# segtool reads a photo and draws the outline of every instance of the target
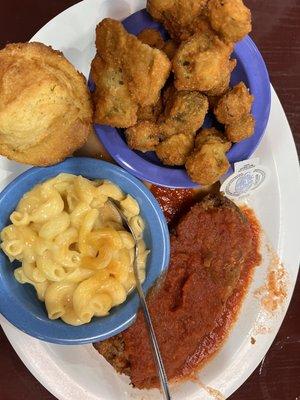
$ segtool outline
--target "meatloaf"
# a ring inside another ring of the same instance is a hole
[[[213,330],[215,322],[221,315],[227,300],[236,288],[244,262],[251,256],[253,233],[246,217],[232,202],[221,195],[208,195],[200,202],[193,206],[181,220],[171,234],[171,258],[167,273],[148,294],[147,300],[168,377],[171,381],[192,373],[196,362],[189,362],[196,354],[202,338]],[[152,355],[143,314],[139,311],[136,320],[132,326],[114,338],[93,345],[114,366],[117,371],[129,375],[133,385],[139,388],[148,388],[157,387],[159,383]]]

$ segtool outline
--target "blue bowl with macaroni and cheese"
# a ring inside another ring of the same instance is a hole
[[[145,293],[154,284],[157,279],[166,269],[169,263],[170,247],[169,233],[166,221],[158,203],[146,186],[137,179],[119,167],[109,163],[95,159],[74,157],[54,166],[42,168],[38,167],[31,168],[11,182],[0,194],[0,231],[11,223],[9,217],[16,208],[23,195],[39,184],[62,173],[80,175],[91,180],[108,180],[120,187],[122,191],[136,200],[140,208],[140,215],[145,223],[143,238],[146,248],[150,250],[146,265],[146,275],[143,287]],[[14,278],[14,270],[22,264],[18,261],[11,262],[1,249],[0,254],[0,311],[6,319],[19,329],[32,336],[51,343],[76,345],[104,340],[117,334],[124,330],[134,321],[139,304],[138,296],[134,290],[129,293],[125,301],[121,304],[112,308],[107,316],[100,317],[93,317],[91,322],[77,326],[70,325],[59,319],[49,319],[44,302],[38,300],[34,287],[29,283],[21,284]]]

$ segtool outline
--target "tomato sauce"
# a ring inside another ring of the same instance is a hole
[[[172,225],[177,221],[184,212],[188,210],[195,201],[196,191],[192,189],[172,189],[151,185],[151,191],[158,201],[163,211],[168,224]]]
[[[186,370],[187,372],[194,368],[199,368],[213,356],[220,348],[229,333],[231,328],[237,317],[244,297],[246,294],[253,275],[254,269],[261,263],[261,256],[259,252],[260,246],[260,242],[261,226],[252,209],[243,206],[242,211],[250,223],[253,236],[253,246],[254,250],[251,255],[244,264],[238,283],[234,291],[227,301],[223,312],[219,318],[216,321],[214,329],[208,334],[204,336],[199,345],[197,350],[191,358],[186,360]]]
[[[236,318],[251,279],[254,268],[260,263],[260,227],[253,212],[249,209],[239,210],[220,197],[214,206],[210,206],[209,201],[203,205],[194,207],[174,229],[171,238],[171,259],[169,269],[165,278],[148,296],[148,304],[169,379],[178,380],[189,378],[200,367],[219,349]],[[137,320],[123,335],[131,366],[130,376],[134,385],[141,388],[157,386],[158,382],[154,363],[142,314],[139,312]],[[152,187],[152,191],[157,198],[169,222],[173,224],[180,214],[189,210],[192,204],[197,202],[195,191],[180,189],[171,189]]]

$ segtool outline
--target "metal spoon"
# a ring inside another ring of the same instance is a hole
[[[165,400],[171,400],[167,377],[160,352],[153,326],[149,311],[147,305],[145,297],[141,284],[138,273],[137,264],[138,248],[137,244],[138,240],[134,232],[131,227],[127,218],[124,214],[119,205],[119,202],[109,197],[108,201],[118,212],[122,220],[124,227],[131,233],[133,238],[135,242],[135,250],[133,266],[136,284],[136,288],[139,296],[147,327],[154,359],[156,364],[156,368],[158,373],[163,394]]]

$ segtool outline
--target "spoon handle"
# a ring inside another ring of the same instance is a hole
[[[159,377],[162,390],[163,394],[165,400],[171,400],[167,377],[164,367],[162,359],[157,341],[152,322],[151,317],[149,312],[139,276],[137,264],[138,252],[138,248],[137,244],[138,240],[126,217],[123,212],[120,208],[118,201],[114,200],[115,199],[109,197],[108,200],[111,205],[117,210],[121,218],[123,223],[131,233],[134,239],[135,243],[135,247],[133,267],[136,284],[136,289],[138,293],[140,299],[140,303],[143,311],[147,326],[153,355]]]

